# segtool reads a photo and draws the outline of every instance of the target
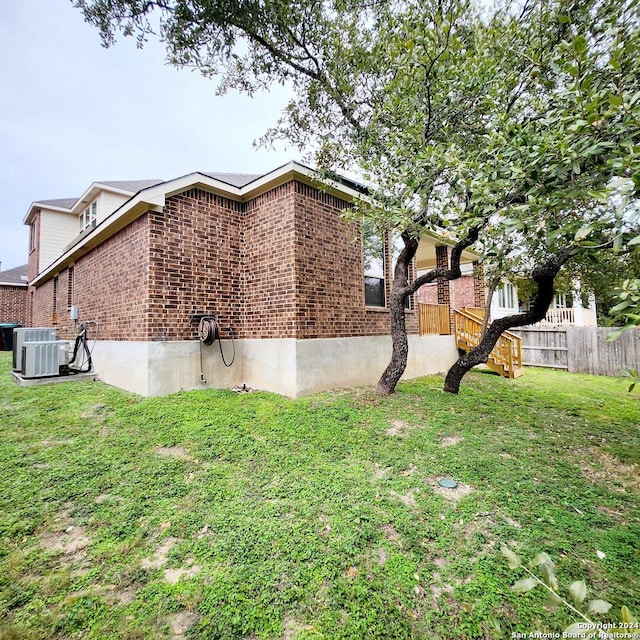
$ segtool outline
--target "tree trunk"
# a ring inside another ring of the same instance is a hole
[[[554,298],[554,280],[560,268],[572,255],[571,250],[566,249],[535,268],[533,272],[533,279],[538,284],[537,296],[533,307],[524,314],[513,315],[498,319],[492,323],[477,347],[460,357],[449,370],[445,380],[444,391],[454,394],[458,393],[462,379],[471,368],[479,364],[485,363],[503,332],[511,328],[533,324],[543,319]]]
[[[376,388],[377,393],[388,395],[393,393],[398,382],[405,371],[408,357],[408,339],[406,329],[405,302],[406,297],[403,293],[408,284],[409,266],[416,253],[419,244],[418,240],[406,233],[402,233],[402,238],[405,245],[399,256],[395,267],[392,288],[390,310],[390,325],[392,341],[392,355],[390,361],[378,382]]]
[[[406,329],[405,306],[405,298],[398,295],[397,291],[392,291],[390,312],[392,347],[392,355],[389,363],[379,380],[376,387],[376,392],[381,394],[388,395],[393,393],[398,382],[402,376],[406,368],[408,357],[408,338]],[[396,289],[395,277],[394,282],[393,289]]]
[[[394,271],[390,310],[391,333],[392,339],[392,355],[389,363],[379,380],[376,387],[376,392],[386,395],[393,393],[406,368],[408,356],[408,341],[406,329],[405,308],[405,300],[424,284],[434,281],[438,278],[455,279],[461,277],[460,266],[460,260],[463,251],[477,240],[480,228],[472,227],[464,239],[457,243],[452,251],[450,269],[434,269],[416,279],[408,285],[409,266],[417,251],[419,241],[405,231],[402,235],[405,246],[398,258]]]

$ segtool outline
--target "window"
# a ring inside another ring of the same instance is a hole
[[[498,306],[501,308],[511,309],[515,308],[515,291],[514,286],[510,283],[504,283],[498,290]]]
[[[97,201],[95,201],[89,205],[79,217],[80,223],[80,230],[83,231],[88,228],[96,226],[97,218]]]
[[[364,221],[363,228],[364,268],[365,292],[365,305],[375,307],[385,307],[386,303],[385,288],[385,264],[384,235],[376,231],[370,222]]]
[[[555,308],[559,309],[563,309],[567,308],[567,298],[566,294],[559,294],[555,296],[554,303]]]
[[[37,235],[36,222],[34,221],[30,226],[30,251],[31,251],[35,250],[36,246],[36,239]]]
[[[53,277],[53,290],[52,313],[52,324],[57,324],[58,300],[58,276]]]
[[[73,304],[74,294],[74,266],[70,266],[68,270],[68,277],[67,300],[67,307],[70,309]]]

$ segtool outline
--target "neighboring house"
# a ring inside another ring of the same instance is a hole
[[[0,272],[0,324],[17,324],[24,325],[27,321],[27,290],[28,286],[27,275],[27,265],[22,266]]]
[[[579,283],[576,283],[574,292],[569,295],[563,294],[554,296],[554,300],[547,313],[545,319],[536,324],[540,326],[597,326],[595,299],[593,295],[588,296],[588,303],[586,307],[583,306]],[[529,303],[521,303],[518,298],[518,289],[515,284],[505,281],[496,290],[492,299],[491,310],[491,318],[495,319],[527,311],[529,307]]]
[[[345,223],[341,215],[364,190],[358,184],[343,178],[321,185],[313,171],[295,162],[263,175],[195,173],[168,181],[96,182],[78,199],[33,202],[24,220],[31,228],[28,317],[30,326],[58,326],[62,337],[73,338],[75,327],[69,311],[77,305],[80,320],[94,320],[99,328],[93,356],[96,372],[103,381],[147,396],[202,387],[200,372],[209,387],[228,387],[242,384],[294,396],[334,387],[375,383],[390,358],[389,313],[392,261],[398,250],[396,238],[376,236],[357,223]],[[410,352],[406,378],[445,371],[458,357],[452,335],[418,336],[418,312],[413,299],[407,311]],[[202,314],[216,314],[222,329],[227,360],[235,347],[235,364],[224,367],[217,346],[204,348],[201,368],[197,323]],[[420,245],[413,270],[446,264],[451,249],[448,242],[427,234]],[[476,256],[465,251],[462,262],[471,262]],[[448,285],[440,284],[441,299],[448,295]],[[236,340],[231,344],[229,326]]]

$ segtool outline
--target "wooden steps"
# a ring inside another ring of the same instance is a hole
[[[486,363],[489,368],[505,378],[517,378],[523,374],[521,338],[513,333],[505,331],[498,340]],[[483,309],[465,308],[461,310],[454,310],[454,327],[456,348],[467,352],[479,345],[483,318]]]

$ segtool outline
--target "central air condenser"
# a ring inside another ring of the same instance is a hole
[[[17,328],[13,330],[13,371],[23,371],[22,362],[23,344],[33,342],[49,342],[58,340],[58,330],[55,328]]]
[[[22,364],[21,373],[24,378],[32,378],[41,377],[58,376],[60,372],[60,364],[65,360],[67,343],[60,341],[51,341],[47,342],[27,342],[22,345]]]

